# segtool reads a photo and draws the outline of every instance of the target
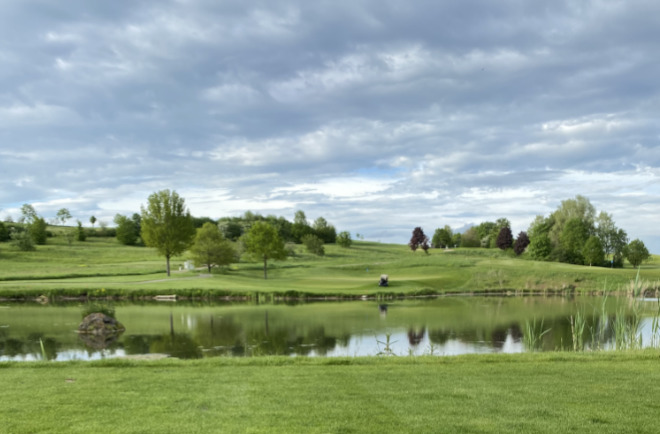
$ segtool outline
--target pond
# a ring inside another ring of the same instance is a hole
[[[584,350],[609,350],[617,348],[658,345],[658,301],[608,297],[480,297],[457,296],[419,300],[322,302],[291,304],[259,304],[237,303],[199,304],[175,302],[152,302],[139,304],[115,303],[115,317],[127,328],[124,333],[104,339],[89,339],[75,331],[81,321],[84,304],[49,305],[6,303],[0,305],[0,361],[63,360],[89,360],[150,354],[164,354],[181,358],[228,356],[238,357],[272,355],[335,357],[339,356],[410,355],[455,355],[471,353],[513,353],[529,351]]]

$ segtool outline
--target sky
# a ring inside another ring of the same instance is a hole
[[[20,206],[27,202],[48,220],[62,207],[88,227],[90,215],[111,224],[114,215],[138,213],[151,193],[168,188],[182,196],[193,215],[215,218],[241,215],[247,211],[293,219],[296,210],[303,210],[310,222],[321,215],[338,228],[374,241],[407,243],[414,227],[421,226],[430,237],[436,228],[450,225],[455,231],[503,217],[511,221],[514,234],[527,229],[536,215],[550,215],[563,201],[582,194],[598,209],[611,214],[617,226],[643,241],[652,252],[660,253],[660,5],[657,0],[465,0],[461,1],[325,0],[151,0],[111,1],[3,0],[0,4],[0,219],[20,217]]]

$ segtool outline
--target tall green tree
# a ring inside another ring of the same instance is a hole
[[[306,218],[304,211],[298,210],[295,214],[294,218],[294,222],[291,228],[291,233],[293,238],[296,243],[301,243],[304,236],[309,234],[313,234],[314,230],[309,224]]]
[[[313,227],[312,227],[315,233],[324,243],[328,244],[335,243],[337,235],[336,230],[334,226],[328,223],[326,219],[322,217],[318,217],[314,222]]]
[[[21,213],[22,215],[19,221],[25,224],[28,233],[35,244],[42,245],[46,244],[47,236],[47,224],[43,217],[40,217],[33,206],[29,204],[24,204],[21,208]]]
[[[570,221],[574,219],[578,219],[582,221],[587,228],[589,232],[593,231],[596,213],[595,207],[590,203],[589,199],[578,194],[574,199],[563,200],[558,208],[551,216],[553,221],[553,225],[549,232],[550,238],[555,246],[562,244],[560,239],[566,225]]]
[[[267,264],[269,259],[276,260],[285,260],[287,256],[284,243],[274,227],[266,222],[255,222],[250,229],[244,236],[244,243],[247,251],[253,258],[263,261],[264,280],[267,279]]]
[[[97,220],[95,216],[92,215],[89,220],[92,225],[92,228],[94,228],[94,226]]]
[[[180,255],[192,244],[195,232],[192,218],[185,205],[185,201],[176,192],[165,189],[155,193],[149,196],[147,206],[141,208],[141,222],[142,226],[141,235],[146,246],[155,247],[159,253],[166,257],[167,275],[170,276],[170,260],[172,256]]]
[[[583,248],[590,235],[589,224],[579,217],[576,217],[569,220],[565,225],[560,238],[563,260],[565,262],[576,264],[584,264],[584,259]]]
[[[77,240],[81,242],[87,241],[86,240],[87,236],[81,222],[78,219],[77,223],[76,232]]]
[[[438,228],[436,229],[432,238],[431,243],[434,248],[444,248],[448,247],[452,245],[452,241],[453,233],[451,227],[446,225],[442,228]]]
[[[238,218],[227,218],[221,218],[218,223],[218,226],[221,231],[226,239],[233,241],[237,241],[243,233],[243,227],[240,222]]]
[[[136,244],[138,239],[138,234],[136,226],[134,220],[123,215],[116,214],[113,220],[116,225],[116,237],[118,241],[122,244],[132,246]]]
[[[33,240],[35,244],[41,245],[45,245],[48,237],[47,224],[43,217],[36,217],[30,224],[29,222],[27,229],[30,236]]]
[[[236,252],[230,241],[225,238],[217,225],[211,222],[206,222],[197,231],[194,242],[190,250],[196,265],[206,265],[209,273],[213,265],[221,267],[228,265],[234,262],[236,257]]]
[[[548,259],[551,254],[553,250],[552,243],[548,234],[546,233],[538,233],[535,237],[530,239],[530,243],[528,247],[528,250],[532,258],[536,260],[544,260]]]
[[[583,249],[583,253],[585,264],[589,264],[589,266],[596,265],[601,266],[604,262],[605,258],[605,254],[600,238],[592,235],[588,239],[585,244]]]
[[[469,248],[480,247],[480,236],[477,227],[471,227],[462,234],[460,242],[461,247]]]
[[[38,215],[34,207],[30,204],[23,204],[21,207],[21,217],[19,220],[20,223],[24,223],[29,224],[38,218]]]
[[[66,208],[61,208],[56,215],[56,219],[61,226],[65,226],[68,220],[72,218],[70,211]],[[67,240],[68,244],[71,246],[76,235],[76,229],[71,229],[65,228],[63,230],[63,234]]]
[[[72,218],[70,211],[66,208],[62,208],[56,213],[56,218],[60,224],[61,225],[65,225],[68,220]]]
[[[638,267],[651,256],[649,252],[642,241],[638,239],[635,239],[628,244],[625,249],[625,257],[630,263],[633,267]]]

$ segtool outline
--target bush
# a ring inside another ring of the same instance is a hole
[[[311,234],[307,234],[302,237],[301,241],[305,246],[308,252],[321,256],[325,254],[323,242],[318,236]]]
[[[31,251],[35,250],[34,242],[30,234],[26,231],[12,230],[11,234],[12,244],[13,246],[22,251]]]
[[[111,318],[115,318],[115,309],[113,304],[109,303],[102,303],[95,302],[87,304],[83,307],[82,314],[82,319],[89,315],[93,313],[102,313]]]
[[[352,245],[352,241],[350,233],[347,231],[342,231],[337,235],[336,242],[339,246],[344,248],[348,248]]]

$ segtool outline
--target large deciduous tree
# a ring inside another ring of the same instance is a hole
[[[589,230],[589,224],[582,219],[577,217],[571,219],[565,224],[562,232],[560,238],[563,260],[565,262],[576,264],[583,264],[584,262],[583,248],[590,235]]]
[[[205,222],[202,227],[197,230],[194,243],[190,250],[196,265],[206,265],[209,273],[211,272],[211,267],[215,265],[220,267],[228,265],[235,261],[236,252],[230,241],[225,238],[217,225],[210,222]]]
[[[257,221],[252,226],[248,232],[244,236],[244,242],[247,252],[252,255],[255,259],[263,261],[264,279],[267,279],[267,263],[269,259],[276,260],[285,260],[287,256],[284,243],[277,231],[273,226],[265,222]]]
[[[574,199],[570,199],[562,201],[560,206],[551,216],[553,223],[552,227],[549,232],[550,238],[554,245],[564,244],[561,240],[565,227],[571,220],[580,219],[587,228],[589,232],[594,228],[595,217],[596,213],[595,207],[590,203],[589,199],[578,194]]]
[[[432,238],[432,246],[436,248],[444,248],[448,247],[452,245],[452,241],[453,233],[451,229],[447,224],[442,228],[438,228],[436,229]]]
[[[590,236],[586,242],[583,249],[583,253],[585,264],[589,264],[589,266],[595,265],[599,266],[603,264],[605,259],[605,253],[602,244],[600,240],[597,236]]]
[[[155,247],[160,254],[165,256],[167,265],[167,275],[170,276],[170,258],[184,252],[191,244],[195,235],[195,230],[190,212],[186,209],[184,200],[174,191],[162,190],[149,196],[147,207],[141,207],[141,236],[146,246]]]

